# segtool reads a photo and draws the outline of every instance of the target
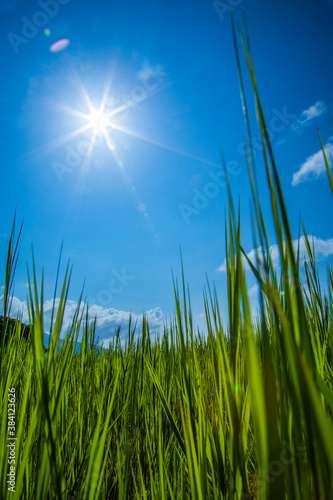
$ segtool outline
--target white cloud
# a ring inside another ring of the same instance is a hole
[[[121,339],[126,338],[128,331],[129,320],[131,313],[127,311],[123,311],[112,308],[104,308],[100,306],[94,305],[89,307],[89,317],[91,321],[97,316],[96,338],[99,337],[100,342],[104,341],[104,346],[107,347],[112,340],[114,333],[119,325],[121,328]],[[162,309],[158,307],[157,308],[146,311],[150,333],[153,335],[159,331],[163,331],[164,319]],[[62,338],[70,326],[78,303],[72,300],[68,300],[65,308],[61,336]],[[25,324],[29,322],[27,307],[26,303],[21,301],[17,297],[13,297],[12,305],[10,316],[14,318],[23,313],[22,320]],[[44,302],[44,328],[47,333],[50,328],[51,318],[53,303],[53,298]],[[131,329],[137,324],[136,333],[140,333],[142,325],[142,315],[132,313],[132,322]],[[3,314],[3,294],[0,298],[0,314]],[[55,315],[58,309],[60,298],[55,298]],[[80,302],[80,310],[82,311],[85,306],[84,302]],[[79,335],[79,342],[83,335]]]
[[[321,148],[320,150],[311,156],[307,158],[305,162],[300,166],[298,171],[293,174],[292,184],[293,186],[297,185],[302,182],[304,182],[320,177],[326,173],[326,167],[323,152]],[[328,160],[333,156],[333,137],[330,137],[328,141],[325,146],[325,150]]]
[[[271,257],[275,266],[279,261],[279,256],[278,247],[276,244],[272,245],[271,244],[270,251]],[[256,257],[257,251],[256,249],[252,249],[251,251],[247,253],[247,256],[251,262],[255,265],[256,261]],[[247,260],[243,254],[242,256],[242,261],[244,269],[247,271],[251,269],[249,264]],[[219,272],[226,272],[226,258],[223,263],[218,267],[216,271]],[[260,255],[262,256],[262,249],[261,246],[258,250]]]
[[[309,109],[304,110],[299,116],[295,123],[293,124],[293,128],[296,129],[302,128],[303,126],[308,125],[310,121],[318,117],[324,113],[326,112],[326,104],[322,101],[318,100],[315,104],[309,107]]]
[[[117,327],[121,326],[121,339],[125,339],[127,337],[128,333],[129,320],[131,313],[127,311],[122,311],[111,308],[105,308],[95,305],[89,308],[90,316],[91,317],[97,316],[97,323],[96,336],[99,336],[100,342],[104,341],[104,347],[107,347],[114,337]],[[148,322],[150,333],[154,335],[156,333],[163,330],[164,320],[162,311],[160,307],[149,310],[145,312]],[[138,315],[132,312],[132,317],[131,330],[133,330],[135,323],[137,322],[136,332],[138,335],[141,331],[142,325],[142,315]]]
[[[324,240],[312,235],[308,236],[311,247],[314,245],[316,259],[325,258],[333,255],[333,238]],[[298,250],[298,245],[299,243],[300,257],[300,262],[303,262],[307,257],[306,245],[304,235],[299,239],[293,240],[293,245],[296,253]],[[270,253],[273,265],[278,266],[280,262],[279,251],[277,243],[270,246]],[[252,249],[247,255],[250,261],[256,266],[256,261],[257,249]],[[251,269],[245,257],[242,254],[242,260],[244,268],[247,271]],[[216,272],[226,272],[226,258],[221,266],[217,268]],[[263,257],[263,251],[261,246],[258,249],[259,256]]]
[[[21,317],[22,315],[22,320],[25,324],[29,322],[29,318],[26,303],[20,300],[14,296],[13,298],[12,296],[12,303],[10,312],[10,316],[15,318],[19,316]],[[0,297],[0,315],[3,315],[4,310],[3,303],[4,295],[3,295],[1,296]]]
[[[21,300],[14,296],[12,299],[12,304],[10,312],[10,317],[15,318],[22,315],[22,319],[23,323],[29,323],[29,318],[27,306],[27,303]],[[70,326],[77,304],[77,303],[68,299],[64,314],[62,333],[62,337],[64,335],[68,327]],[[47,333],[50,328],[52,310],[53,306],[53,299],[45,300],[43,309],[44,317],[44,329]],[[3,314],[3,296],[0,296],[0,314]],[[57,312],[60,300],[59,298],[55,298],[55,315]],[[81,302],[81,307],[83,307],[83,302]]]
[[[251,288],[248,289],[248,296],[251,297],[256,297],[259,291],[259,287],[258,284],[254,284]]]

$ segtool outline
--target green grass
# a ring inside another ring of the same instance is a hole
[[[255,95],[264,150],[265,169],[281,263],[280,274],[273,266],[269,251],[270,245],[256,181],[256,167],[249,142],[247,161],[253,196],[253,234],[257,247],[264,249],[250,265],[260,287],[260,314],[254,318],[251,313],[244,268],[240,216],[235,211],[229,184],[229,205],[226,221],[227,278],[229,315],[227,328],[223,328],[216,290],[208,288],[204,295],[208,337],[194,330],[189,294],[183,272],[181,286],[174,280],[176,316],[157,339],[151,337],[147,320],[143,320],[142,334],[137,339],[134,326],[130,322],[126,346],[121,345],[119,332],[107,352],[95,343],[95,325],[88,322],[88,304],[83,312],[79,305],[60,351],[58,345],[70,279],[69,268],[64,277],[58,310],[52,315],[51,342],[47,355],[43,350],[43,278],[38,297],[35,269],[33,265],[28,305],[32,335],[29,341],[21,339],[19,322],[7,343],[1,342],[0,359],[1,412],[0,417],[0,499],[131,499],[235,499],[300,500],[333,498],[333,306],[333,270],[328,266],[329,293],[322,292],[316,267],[314,251],[302,225],[308,256],[305,266],[306,286],[301,285],[299,253],[295,251],[284,198],[258,92],[247,29],[240,37]],[[8,491],[8,424],[7,405],[9,388],[15,388],[16,420],[15,493]],[[18,249],[14,223],[9,245],[5,282],[5,316],[8,316]],[[234,27],[236,55],[242,91],[245,96],[236,31]],[[80,353],[74,352],[79,331],[84,331]],[[330,185],[333,189],[329,162],[325,156]]]

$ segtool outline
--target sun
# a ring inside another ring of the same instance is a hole
[[[88,119],[90,127],[97,131],[101,131],[104,132],[105,128],[108,123],[108,115],[103,112],[103,110],[93,108]]]
[[[93,129],[93,142],[99,133],[102,133],[107,144],[110,150],[114,150],[115,146],[110,139],[109,134],[109,129],[112,124],[110,121],[110,113],[105,113],[105,103],[102,102],[100,108],[96,108],[90,103],[89,107],[90,113],[89,115],[83,115],[87,121],[87,129]]]

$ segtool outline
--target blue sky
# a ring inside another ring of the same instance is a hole
[[[137,317],[146,309],[154,330],[174,313],[171,268],[180,277],[180,245],[182,249],[187,280],[190,285],[194,319],[200,327],[204,326],[202,291],[206,277],[217,285],[223,312],[227,311],[226,296],[224,214],[227,198],[226,190],[219,182],[221,173],[220,150],[222,146],[229,165],[234,196],[240,198],[243,223],[243,245],[250,253],[253,243],[249,214],[250,192],[242,141],[246,132],[243,118],[229,12],[233,10],[237,21],[241,21],[243,9],[247,15],[259,88],[296,240],[300,213],[310,235],[314,235],[321,278],[325,283],[325,266],[333,254],[333,238],[331,221],[332,199],[323,164],[317,132],[318,127],[328,150],[333,154],[333,131],[326,109],[333,104],[331,52],[333,43],[333,1],[228,0],[217,3],[200,1],[161,1],[129,2],[92,0],[2,0],[0,8],[0,37],[2,65],[0,83],[2,175],[0,246],[0,267],[4,270],[8,239],[15,207],[18,221],[24,220],[15,290],[15,308],[23,307],[27,292],[26,262],[31,263],[31,244],[34,250],[39,278],[44,267],[46,301],[52,298],[59,252],[63,240],[63,272],[68,258],[73,265],[68,319],[85,281],[85,294],[98,318],[101,338],[109,338],[116,323],[126,324],[130,311]],[[95,133],[89,117],[93,109],[98,110],[103,101],[107,122],[96,113],[95,122],[107,134]],[[269,217],[269,199],[264,174],[259,175],[263,206]],[[245,81],[256,136],[254,101],[247,75]],[[253,277],[248,273],[248,286],[255,292]],[[263,174],[260,148],[258,144],[258,167]],[[270,235],[272,245],[276,243],[273,230]]]

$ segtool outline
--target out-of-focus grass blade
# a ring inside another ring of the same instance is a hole
[[[332,175],[331,168],[328,161],[324,145],[319,131],[318,129],[318,135],[320,140],[321,146],[323,152],[325,164],[329,180],[332,192],[333,195],[333,179]]]

